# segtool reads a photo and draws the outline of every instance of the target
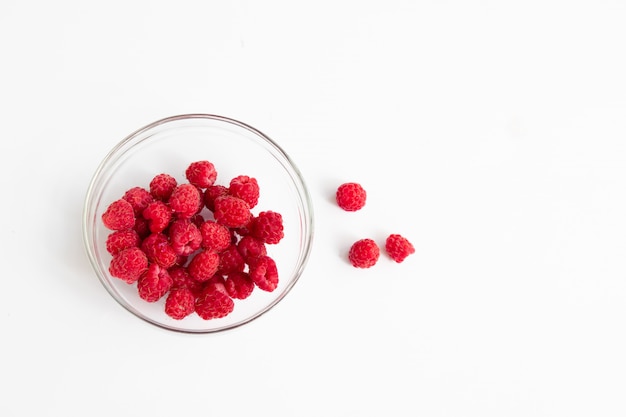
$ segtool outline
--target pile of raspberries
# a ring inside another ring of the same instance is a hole
[[[378,262],[380,255],[380,249],[377,243],[373,239],[367,238],[363,238],[353,243],[348,252],[348,259],[352,265],[357,268],[369,268],[373,266]],[[353,182],[348,182],[340,185],[336,191],[336,201],[339,207],[348,212],[353,212],[362,209],[365,205],[367,197],[367,193],[360,183]],[[390,258],[397,263],[401,263],[410,255],[415,253],[415,249],[411,242],[402,235],[393,233],[386,238],[384,247]]]
[[[130,284],[135,284],[140,298],[152,303],[165,298],[165,313],[177,321],[195,313],[204,320],[223,318],[234,310],[234,299],[246,299],[256,287],[269,293],[277,288],[279,279],[276,262],[268,255],[266,245],[278,244],[284,235],[282,214],[272,211],[262,211],[255,215],[251,210],[258,204],[260,191],[256,178],[243,175],[232,178],[227,186],[216,184],[217,172],[213,163],[203,160],[191,163],[185,171],[186,182],[180,183],[171,175],[163,173],[154,176],[147,188],[138,186],[127,190],[122,197],[109,205],[101,217],[105,227],[111,231],[106,240],[106,249],[112,257],[109,266],[109,274]]]

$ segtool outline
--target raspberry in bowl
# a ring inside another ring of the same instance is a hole
[[[120,305],[141,319],[165,329],[190,333],[209,333],[235,328],[254,320],[270,310],[288,294],[302,274],[310,254],[313,236],[313,216],[311,199],[301,173],[283,149],[265,134],[246,124],[230,118],[207,114],[187,114],[159,120],[136,131],[117,144],[102,161],[90,182],[83,212],[83,237],[88,257],[102,285]]]

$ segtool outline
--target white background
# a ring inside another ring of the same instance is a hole
[[[357,416],[626,416],[626,25],[625,1],[456,1],[452,0],[362,1],[27,1],[0,1],[0,239],[2,262],[0,370],[2,416],[84,415]],[[128,313],[109,296],[93,273],[82,246],[80,218],[87,186],[96,167],[112,146],[136,129],[163,117],[192,112],[215,113],[248,122],[277,141],[301,168],[313,200],[316,219],[314,248],[307,268],[291,294],[267,314],[240,329],[214,335],[183,335],[153,327]],[[402,233],[414,243],[417,253],[399,265],[382,256],[376,267],[358,271],[346,262],[346,250],[354,240],[368,236],[380,242],[390,233]],[[344,181],[359,181],[368,191],[368,205],[358,213],[345,213],[333,204],[334,189]]]

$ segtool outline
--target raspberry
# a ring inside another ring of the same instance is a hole
[[[214,221],[209,220],[200,225],[200,231],[202,238],[202,246],[207,249],[212,250],[219,253],[225,250],[231,243],[231,232],[227,227]]]
[[[215,199],[221,196],[227,195],[229,192],[228,188],[222,185],[213,185],[209,187],[204,191],[204,197],[203,195],[205,205],[210,211],[214,211],[214,203]]]
[[[204,189],[210,186],[215,182],[217,175],[216,169],[212,163],[208,161],[197,161],[190,164],[186,170],[185,173],[187,180],[193,185],[199,188],[203,188]]]
[[[195,302],[195,311],[202,319],[207,320],[225,317],[233,311],[234,307],[234,301],[229,297],[224,288],[224,285],[217,284],[213,284],[206,287],[197,298]]]
[[[189,219],[178,219],[171,223],[168,232],[169,237],[172,248],[177,255],[188,255],[199,249],[202,242],[202,236],[199,229]]]
[[[349,183],[345,183],[339,186],[336,192],[336,199],[337,203],[343,210],[350,211],[357,211],[364,207],[366,200],[366,192],[360,184],[351,182]]]
[[[190,276],[194,279],[200,282],[207,281],[217,272],[220,261],[220,256],[214,252],[205,250],[195,255],[191,260],[187,268]]]
[[[165,313],[174,320],[182,320],[194,311],[205,320],[223,317],[234,310],[234,299],[244,299],[250,296],[256,286],[267,292],[276,290],[279,280],[278,269],[274,260],[267,255],[266,244],[276,244],[284,238],[282,215],[276,212],[265,211],[256,216],[250,210],[258,204],[260,191],[257,179],[246,175],[233,177],[227,186],[215,184],[217,173],[214,165],[208,161],[197,161],[188,165],[184,175],[188,182],[179,184],[175,178],[163,172],[153,177],[147,189],[139,186],[128,189],[121,198],[110,204],[101,216],[104,226],[113,231],[107,236],[105,247],[112,257],[109,266],[109,274],[130,284],[137,283],[138,296],[149,303],[164,299]],[[204,206],[212,213],[204,215]]]
[[[266,255],[260,257],[256,260],[250,266],[249,274],[254,283],[262,290],[270,292],[276,289],[279,280],[277,267],[274,260]]]
[[[220,274],[226,275],[232,272],[236,272],[243,271],[245,267],[245,263],[243,257],[238,253],[237,246],[233,244],[219,254],[220,258],[218,270]]]
[[[170,208],[177,214],[179,218],[190,218],[197,214],[201,208],[202,200],[200,191],[194,185],[186,183],[177,186],[173,191],[168,201]]]
[[[148,236],[151,232],[149,228],[149,221],[144,218],[143,215],[136,217],[133,229],[134,230],[135,230],[141,239],[142,239]]]
[[[148,268],[148,260],[144,252],[137,247],[132,247],[121,251],[113,257],[109,265],[109,271],[112,276],[121,279],[130,284],[134,283]]]
[[[355,242],[350,248],[348,256],[349,260],[354,267],[361,268],[369,268],[377,263],[380,253],[379,247],[377,245],[372,239],[362,239]]]
[[[181,320],[191,314],[195,311],[195,297],[191,290],[184,288],[179,288],[177,289],[172,289],[166,298],[165,307],[165,313],[170,317],[176,320]]]
[[[198,213],[193,216],[192,215],[191,221],[199,230],[201,226],[205,221],[203,215]]]
[[[147,302],[156,302],[169,291],[173,283],[172,279],[166,269],[154,263],[149,265],[148,269],[140,277],[137,282],[137,288],[139,296]]]
[[[413,245],[404,237],[398,234],[392,234],[387,237],[385,244],[385,248],[387,253],[395,262],[399,263],[403,262],[405,258],[414,253],[415,253],[415,249]]]
[[[207,288],[209,286],[213,285],[217,285],[221,286],[219,288],[223,289],[224,292],[225,290],[224,286],[225,284],[225,279],[221,274],[217,273],[214,275],[208,280],[202,283],[201,284],[203,289]]]
[[[253,208],[257,205],[260,193],[259,186],[256,179],[245,175],[241,175],[231,179],[228,190],[230,195],[237,197],[243,200],[248,204],[249,208]]]
[[[249,222],[245,225],[240,227],[235,228],[231,228],[231,233],[235,234],[234,239],[237,239],[237,236],[241,237],[250,235],[251,233],[251,228],[253,224],[255,219],[255,215],[251,215]]]
[[[142,215],[147,221],[149,230],[153,233],[158,233],[164,231],[170,223],[172,216],[172,211],[165,203],[159,200],[156,200],[151,203],[143,210]]]
[[[162,173],[155,176],[151,181],[149,185],[150,192],[155,199],[163,201],[167,201],[170,197],[173,191],[178,184],[175,178],[168,174]]]
[[[194,279],[190,276],[185,268],[181,266],[174,266],[167,270],[169,274],[173,281],[171,289],[186,289],[190,290],[194,294],[198,294],[202,289],[202,284]]]
[[[253,292],[255,285],[254,280],[253,282],[248,273],[244,272],[235,272],[228,274],[225,283],[225,288],[228,294],[231,298],[240,299],[244,299],[248,297]]]
[[[248,204],[243,200],[239,198],[227,195],[225,196],[221,196],[216,199],[214,203],[215,207],[214,214],[215,220],[219,223],[231,228],[236,228],[244,226],[248,223],[251,217],[251,213]]]
[[[106,240],[106,250],[112,255],[114,255],[125,249],[132,247],[138,247],[140,244],[140,238],[135,230],[129,229],[131,230],[125,230],[115,231],[109,234]]]
[[[254,220],[251,226],[251,235],[265,243],[270,244],[276,244],[284,237],[283,226],[283,222],[281,214],[271,211],[266,211],[258,214],[258,215]]]
[[[237,244],[237,248],[245,263],[250,264],[256,259],[267,254],[267,251],[264,243],[258,239],[251,236],[243,236]]]
[[[121,230],[134,228],[135,218],[133,207],[129,202],[123,199],[119,199],[110,204],[102,215],[103,224],[110,230]]]
[[[170,244],[167,237],[162,233],[153,233],[144,239],[141,244],[141,248],[146,255],[149,261],[155,263],[164,268],[169,268],[176,264],[178,257],[176,253]]]
[[[125,192],[123,199],[129,202],[133,208],[135,215],[140,215],[143,211],[154,199],[150,193],[145,189],[141,187],[133,187]]]

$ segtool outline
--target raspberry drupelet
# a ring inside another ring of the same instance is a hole
[[[374,240],[366,238],[356,241],[351,247],[348,254],[348,259],[353,266],[359,268],[369,268],[376,264],[379,258],[380,250]]]
[[[359,210],[363,208],[366,202],[366,192],[360,184],[353,182],[349,182],[340,185],[336,192],[336,200],[339,207],[346,211],[350,211],[351,212]]]

